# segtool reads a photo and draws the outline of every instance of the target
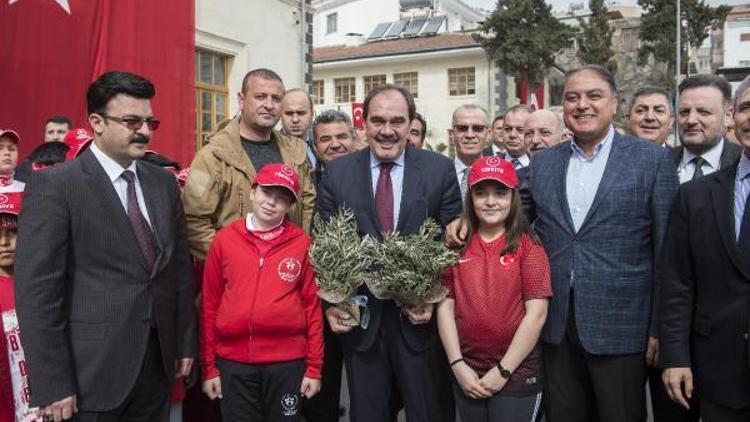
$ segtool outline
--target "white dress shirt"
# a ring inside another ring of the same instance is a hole
[[[518,157],[514,157],[509,153],[505,152],[505,160],[512,163],[514,159],[517,159],[520,164],[520,166],[516,166],[514,163],[514,166],[515,170],[526,167],[530,164],[530,159],[528,155],[529,154],[524,154]]]
[[[95,157],[109,178],[127,214],[127,181],[121,177],[125,170],[130,170],[135,174],[134,183],[139,207],[148,224],[152,227],[147,207],[140,183],[135,159],[128,168],[124,168],[104,153],[92,141],[90,148]]]
[[[702,154],[700,156],[705,160],[701,167],[704,176],[710,174],[720,169],[721,154],[722,154],[724,146],[724,141],[723,139],[709,150]],[[678,176],[681,184],[691,180],[695,171],[695,164],[692,160],[697,156],[683,147],[682,157],[678,169]]]

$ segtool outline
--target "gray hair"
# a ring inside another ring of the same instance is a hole
[[[734,103],[734,109],[736,112],[738,107],[741,99],[747,89],[750,88],[750,76],[748,76],[740,83],[735,92]]]
[[[475,104],[465,104],[456,108],[453,113],[452,118],[452,123],[455,123],[456,114],[460,111],[467,110],[479,110],[484,114],[485,118],[485,124],[487,124],[489,115],[486,109],[479,105]]]
[[[339,123],[345,123],[349,130],[353,139],[356,139],[356,134],[352,125],[351,120],[347,114],[339,110],[334,109],[330,109],[322,112],[317,115],[312,123],[313,135],[315,140],[317,137],[316,130],[318,125],[322,124]]]

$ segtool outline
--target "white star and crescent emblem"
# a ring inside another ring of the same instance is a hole
[[[69,0],[54,0],[54,2],[58,4],[66,13],[71,14],[71,12],[69,4]],[[8,0],[8,4],[11,5],[21,0]]]

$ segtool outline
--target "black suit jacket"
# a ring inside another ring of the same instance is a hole
[[[691,367],[701,396],[727,407],[738,408],[750,405],[750,359],[748,348],[750,293],[750,262],[745,262],[737,248],[734,225],[734,184],[737,163],[719,171],[682,185],[672,208],[659,278],[661,287],[660,302],[660,366],[665,368],[678,367]]]
[[[721,156],[720,157],[720,168],[725,168],[734,164],[739,158],[742,153],[742,148],[725,140]],[[678,146],[670,149],[675,165],[678,169],[682,158],[684,148],[683,146]]]
[[[427,218],[432,218],[443,227],[460,215],[462,208],[460,193],[453,162],[448,158],[432,152],[415,149],[409,146],[405,151],[404,182],[397,228],[399,232],[406,235],[416,232]],[[363,235],[368,234],[382,241],[382,231],[376,213],[370,165],[370,149],[365,149],[353,154],[330,161],[318,186],[316,210],[324,219],[329,218],[342,207],[352,210],[355,215],[359,232]],[[358,351],[367,351],[375,344],[382,318],[382,312],[398,312],[390,301],[376,300],[364,285],[359,292],[367,295],[371,314],[369,326],[366,330],[358,328],[347,334],[341,335],[343,345]],[[405,318],[401,320],[401,332],[407,345],[414,351],[421,351],[437,345],[438,339],[434,316],[429,324],[414,326]]]
[[[172,175],[154,165],[138,161],[137,169],[151,224],[154,229],[158,250],[153,271],[149,272],[124,208],[110,180],[92,152],[88,150],[78,159],[33,174],[27,186],[19,225],[16,270],[16,307],[28,364],[32,405],[46,405],[76,393],[79,411],[107,411],[119,406],[133,387],[141,367],[152,325],[157,328],[166,375],[173,379],[175,359],[195,356],[195,321],[192,284],[184,216],[179,191]]]

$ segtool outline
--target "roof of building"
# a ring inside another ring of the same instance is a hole
[[[342,45],[314,48],[313,53],[313,63],[321,63],[375,57],[411,54],[435,51],[468,48],[480,46],[469,33],[441,33],[434,36],[406,38],[370,42],[357,46],[346,46]]]

